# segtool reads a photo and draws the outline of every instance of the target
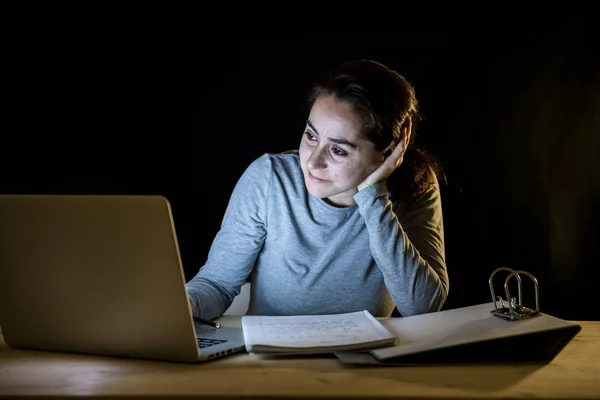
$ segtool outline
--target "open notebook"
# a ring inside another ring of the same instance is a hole
[[[318,315],[280,316],[263,316],[251,315],[243,316],[241,320],[244,335],[246,350],[253,353],[275,354],[282,355],[332,353],[339,351],[359,350],[380,348],[386,346],[393,346],[396,342],[396,337],[368,312],[363,311],[340,314]]]

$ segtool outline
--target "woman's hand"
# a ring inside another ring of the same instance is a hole
[[[395,169],[399,167],[403,160],[406,149],[408,145],[408,140],[412,127],[412,122],[409,118],[404,128],[403,138],[393,149],[390,155],[385,158],[382,164],[364,179],[358,186],[358,191],[359,191],[371,185],[381,182],[385,182]]]
[[[384,159],[383,163],[364,179],[358,186],[359,191],[367,187],[377,183],[386,181],[393,171],[401,165],[406,149],[406,140],[401,140],[388,157]]]

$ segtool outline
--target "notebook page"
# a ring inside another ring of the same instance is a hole
[[[294,348],[336,346],[377,341],[395,336],[386,329],[367,311],[351,313],[324,315],[278,316],[242,316],[242,324],[247,345],[253,346],[260,345]]]

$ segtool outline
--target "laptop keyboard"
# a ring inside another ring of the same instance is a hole
[[[219,339],[201,338],[197,338],[197,342],[199,347],[202,348],[206,348],[214,345],[224,343],[228,341],[225,339]]]

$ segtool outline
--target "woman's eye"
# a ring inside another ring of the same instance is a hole
[[[311,141],[315,141],[317,140],[316,136],[307,131],[306,130],[305,134],[308,140]]]
[[[332,149],[333,154],[337,156],[346,156],[347,154],[346,152],[338,148],[334,147]]]

